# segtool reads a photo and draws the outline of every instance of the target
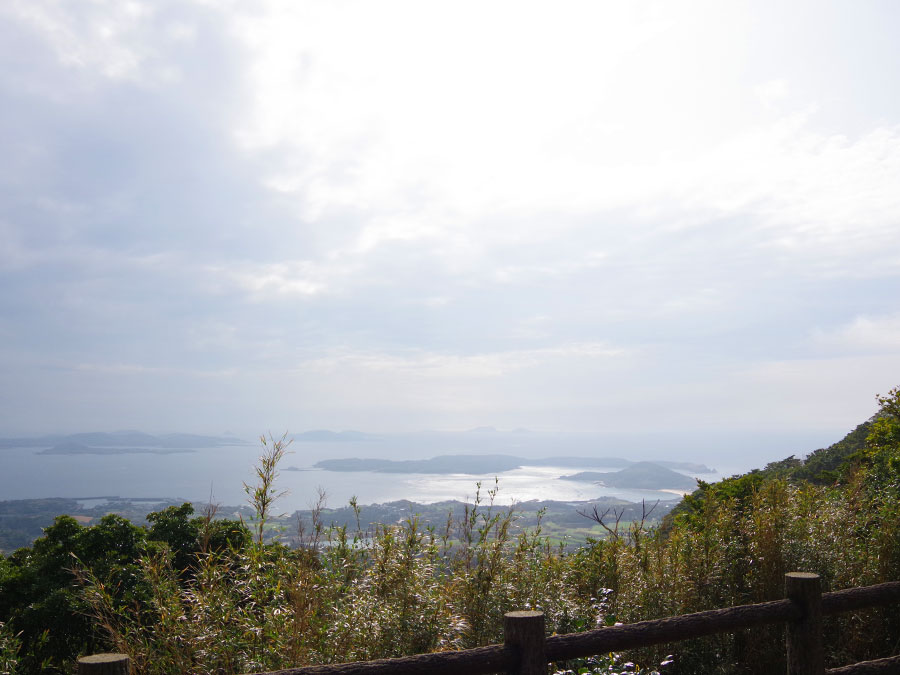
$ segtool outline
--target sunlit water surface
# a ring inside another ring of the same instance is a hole
[[[743,439],[746,447],[767,447],[768,457],[741,451],[733,435],[721,440],[708,436],[696,438],[622,436],[613,438],[592,436],[490,435],[454,435],[422,434],[392,437],[383,441],[329,443],[303,442],[294,443],[281,463],[278,487],[288,491],[279,504],[284,512],[307,508],[315,501],[318,488],[324,489],[329,507],[342,506],[354,495],[361,504],[381,503],[403,499],[425,503],[473,498],[479,481],[483,496],[499,482],[498,503],[533,500],[581,501],[607,495],[635,501],[676,496],[658,492],[607,488],[588,482],[563,480],[559,477],[585,470],[600,471],[604,468],[585,466],[548,467],[523,465],[520,469],[487,475],[457,474],[447,475],[325,471],[312,468],[319,459],[352,457],[401,459],[449,454],[500,453],[524,457],[601,456],[623,457],[634,460],[665,459],[708,463],[719,471],[698,477],[711,481],[785,456],[805,447],[811,449],[824,444],[814,437]],[[111,496],[180,499],[202,502],[210,499],[224,505],[240,505],[248,500],[242,485],[255,483],[254,467],[260,452],[258,443],[169,454],[65,455],[42,455],[34,448],[0,449],[0,500],[48,497],[94,497]],[[727,446],[728,455],[717,450]]]

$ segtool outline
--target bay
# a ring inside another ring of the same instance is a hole
[[[113,496],[153,499],[162,498],[236,506],[247,502],[243,484],[255,484],[254,464],[259,450],[251,446],[225,446],[188,452],[159,455],[149,453],[106,455],[43,455],[33,448],[13,448],[0,450],[3,470],[0,474],[0,499],[63,497],[86,499]],[[480,482],[482,497],[487,498],[488,491],[498,486],[495,501],[503,504],[531,500],[583,501],[605,495],[636,501],[643,499],[672,498],[676,495],[652,491],[605,488],[588,482],[561,480],[561,476],[584,470],[599,470],[594,466],[573,467],[529,466],[496,474],[389,474],[373,472],[342,472],[314,469],[308,460],[302,468],[290,454],[283,462],[295,470],[281,469],[276,488],[287,493],[278,502],[279,510],[287,512],[308,508],[315,502],[319,489],[324,490],[329,507],[345,506],[353,496],[361,504],[406,500],[423,503],[474,498]]]
[[[527,458],[576,456],[593,457],[623,457],[632,461],[660,459],[702,462],[719,470],[699,477],[709,481],[752,468],[822,442],[816,435],[705,435],[593,434],[423,432],[387,435],[360,441],[293,443],[282,462],[277,488],[288,492],[279,502],[279,510],[286,512],[309,508],[321,487],[326,493],[328,507],[341,507],[355,496],[360,504],[381,503],[405,499],[425,503],[474,497],[478,481],[484,494],[499,480],[498,503],[532,500],[580,501],[608,495],[632,501],[670,497],[662,492],[605,488],[588,482],[562,481],[558,477],[583,470],[600,471],[598,466],[524,466],[495,475],[449,474],[394,474],[363,472],[338,472],[313,469],[315,463],[323,459],[353,457],[395,459],[425,458],[443,454],[507,454]],[[86,498],[112,496],[185,500],[234,506],[247,503],[243,483],[255,484],[254,466],[260,453],[260,444],[243,444],[167,454],[137,453],[96,455],[38,454],[40,448],[0,448],[0,500],[52,497]]]

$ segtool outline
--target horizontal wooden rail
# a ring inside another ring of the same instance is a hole
[[[667,618],[596,629],[584,632],[553,636],[546,639],[546,656],[548,661],[561,661],[632,648],[696,638],[755,626],[797,620],[801,611],[789,599],[764,603],[713,610]],[[281,670],[258,675],[398,675],[410,675],[426,670],[440,675],[463,672],[475,675],[512,670],[517,667],[515,650],[503,645],[491,646],[452,652],[441,652],[414,656],[330,665],[310,666]]]
[[[799,608],[788,599],[765,603],[699,612],[691,614],[591,630],[584,632],[555,636],[547,638],[547,660],[566,660],[621,650],[695,638],[762,625],[797,620],[801,613]]]
[[[900,602],[900,582],[889,582],[870,586],[853,588],[822,594],[822,609],[824,615],[830,615],[892,604]]]
[[[546,639],[546,654],[548,661],[561,661],[632,648],[696,638],[755,626],[797,620],[801,612],[789,599],[764,603],[713,610],[667,618],[602,628],[584,632],[553,636]],[[330,665],[311,666],[275,671],[260,675],[396,675],[411,675],[425,669],[430,673],[447,674],[465,671],[474,675],[504,671],[515,667],[515,652],[503,645],[491,646],[453,652],[441,652],[414,656]]]
[[[818,617],[891,604],[900,602],[900,581],[819,594],[819,576],[805,573],[790,573],[786,575],[788,599],[707,611],[550,637],[543,639],[542,616],[539,612],[514,612],[507,614],[505,624],[506,644],[395,658],[327,665],[307,666],[254,674],[259,675],[418,675],[426,671],[430,675],[483,675],[501,672],[529,675],[546,670],[546,663],[580,658],[634,648],[685,640],[775,623],[787,623],[788,629],[789,673],[826,673],[821,665],[821,627]],[[863,675],[900,672],[900,656],[828,670],[826,675]],[[538,660],[544,665],[534,666]]]
[[[827,670],[825,675],[884,675],[900,673],[900,656],[895,656],[882,659],[860,662],[846,666]]]
[[[518,667],[519,658],[515,649],[500,644],[466,650],[441,652],[404,657],[328,665],[309,666],[274,671],[270,671],[264,675],[419,675],[425,672],[434,675],[455,675],[461,673],[476,675],[482,675],[512,670]]]
[[[796,622],[802,617],[802,608],[792,600],[783,600],[712,610],[631,624],[600,628],[583,632],[547,637],[545,651],[548,661],[562,661],[616,651],[696,638],[774,623]],[[453,652],[443,652],[398,658],[330,665],[311,666],[275,671],[264,675],[411,675],[424,671],[440,675],[464,672],[473,675],[515,670],[517,666],[517,651],[505,645],[491,646]],[[877,585],[822,594],[822,612],[828,615],[900,602],[900,582],[890,582]]]

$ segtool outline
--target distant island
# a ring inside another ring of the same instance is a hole
[[[412,473],[435,474],[496,474],[529,466],[623,468],[615,472],[583,472],[560,477],[565,479],[589,482],[600,482],[609,487],[658,490],[666,489],[681,490],[693,490],[696,486],[696,480],[672,469],[679,469],[696,473],[713,473],[711,469],[703,465],[684,462],[635,462],[621,458],[609,457],[565,457],[533,459],[501,454],[485,454],[481,455],[443,455],[421,460],[392,460],[369,458],[328,459],[317,462],[313,468],[330,471],[347,472]],[[289,470],[298,470],[295,466]]]
[[[692,491],[697,488],[696,480],[656,463],[648,462],[638,462],[624,469],[614,472],[582,472],[560,477],[567,480],[598,483],[606,487],[628,488],[633,489]]]
[[[91,432],[66,435],[50,435],[22,438],[0,438],[0,448],[43,448],[36,454],[57,455],[88,454],[108,455],[123,454],[164,454],[193,452],[197,449],[204,448],[249,445],[247,441],[231,436],[209,436],[178,433],[154,435],[136,431],[120,431],[118,432]]]
[[[70,455],[83,454],[106,455],[133,454],[160,454],[193,453],[197,451],[190,448],[169,448],[117,447],[94,447],[75,442],[69,441],[39,451],[35,454],[48,455]]]

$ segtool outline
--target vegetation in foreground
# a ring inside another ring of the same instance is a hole
[[[616,520],[616,512],[596,512],[608,534],[574,550],[551,545],[539,526],[513,532],[514,512],[492,505],[492,490],[442,527],[424,526],[414,515],[399,525],[326,527],[314,518],[295,549],[263,540],[276,498],[277,457],[284,445],[274,441],[265,447],[256,485],[247,487],[257,517],[248,524],[194,515],[191,505],[171,506],[152,515],[147,528],[110,514],[90,528],[62,516],[31,546],[0,560],[0,672],[71,671],[76,655],[109,649],[131,653],[137,673],[239,673],[468,647],[500,641],[504,611],[533,607],[546,613],[548,630],[556,633],[780,598],[784,572],[800,569],[820,573],[827,591],[900,579],[900,387],[879,398],[880,412],[838,443],[803,460],[789,458],[758,471],[698,487],[658,528]],[[631,672],[661,669],[673,673],[754,673],[783,671],[783,628],[775,626],[557,666],[573,672]],[[826,624],[829,666],[898,652],[900,613],[896,608],[839,616]]]

